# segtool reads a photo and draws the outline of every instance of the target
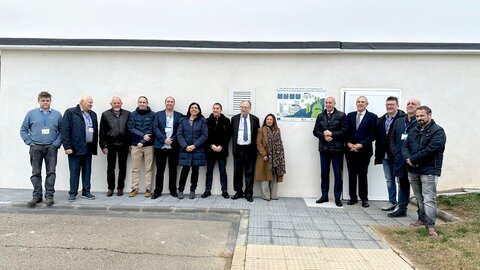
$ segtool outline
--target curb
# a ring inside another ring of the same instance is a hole
[[[436,213],[438,218],[445,222],[457,222],[463,220],[445,211],[438,208]],[[410,204],[417,206],[417,202],[416,197],[411,197],[410,200]]]

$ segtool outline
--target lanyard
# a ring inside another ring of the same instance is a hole
[[[411,121],[408,123],[408,119],[406,117],[405,120],[404,124],[405,128],[404,133],[407,133],[408,130],[415,121],[416,123],[416,119],[415,118]],[[408,124],[408,125],[407,127],[407,122]]]
[[[47,121],[49,112],[50,113],[49,111],[47,112],[42,111],[42,119],[44,124],[44,128],[48,127],[47,126]]]

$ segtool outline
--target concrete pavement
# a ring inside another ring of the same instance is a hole
[[[403,269],[413,269],[410,265],[393,251],[370,229],[370,225],[395,225],[406,226],[417,219],[415,209],[409,210],[407,218],[389,219],[381,209],[385,202],[371,202],[371,208],[363,208],[359,205],[338,207],[331,203],[319,205],[314,203],[315,199],[289,198],[281,198],[277,201],[266,201],[256,198],[252,204],[244,200],[232,200],[214,196],[204,199],[199,198],[179,200],[165,194],[155,201],[140,194],[133,198],[115,196],[108,198],[102,193],[93,193],[98,197],[94,200],[77,199],[74,203],[68,203],[66,191],[56,191],[54,209],[96,209],[110,211],[117,211],[123,208],[133,208],[140,212],[157,210],[164,213],[173,212],[206,212],[236,211],[241,218],[237,225],[238,230],[235,232],[234,251],[231,264],[233,269],[325,269]],[[7,208],[26,207],[26,203],[31,197],[31,190],[0,189],[0,204]],[[48,208],[42,204],[39,209]]]

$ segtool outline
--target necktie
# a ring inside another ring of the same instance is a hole
[[[361,122],[361,113],[357,113],[356,122],[356,128],[357,130]]]
[[[244,127],[243,132],[243,138],[244,142],[248,141],[248,133],[247,118],[246,116],[243,116],[243,123]]]

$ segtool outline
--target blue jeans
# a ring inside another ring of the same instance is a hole
[[[409,172],[408,177],[412,188],[417,200],[418,211],[419,219],[425,223],[426,228],[434,227],[436,219],[436,189],[438,180],[438,176],[434,175],[428,175],[414,174]]]
[[[397,204],[397,197],[396,199],[397,193],[397,188],[394,173],[394,164],[393,160],[389,159],[383,159],[383,169],[386,181],[389,198],[389,202],[394,205]]]
[[[334,193],[335,199],[340,199],[343,187],[343,180],[342,176],[343,166],[343,152],[338,152],[320,151],[321,175],[321,186],[322,196],[328,197],[329,188],[330,180],[330,164],[332,164],[334,175]]]
[[[42,170],[42,164],[45,160],[46,171],[45,188],[45,198],[53,198],[55,190],[54,187],[56,178],[56,174],[57,154],[58,150],[56,146],[50,145],[30,145],[30,149],[29,151],[30,157],[30,161],[32,168],[32,172],[31,181],[34,188],[33,193],[33,198],[42,198],[42,178],[41,174]]]
[[[227,190],[227,183],[226,162],[227,162],[226,158],[212,159],[208,158],[207,161],[206,183],[205,191],[211,191],[213,179],[213,173],[216,161],[217,162],[218,160],[218,164],[220,176],[220,180],[222,192],[226,192]]]
[[[89,151],[90,147],[87,147],[87,154],[83,155],[73,155],[75,154],[68,155],[68,160],[70,172],[70,189],[69,194],[74,194],[75,196],[78,194],[80,171],[82,174],[82,195],[86,195],[86,194],[90,193],[91,183],[90,185],[91,171],[92,153]]]

